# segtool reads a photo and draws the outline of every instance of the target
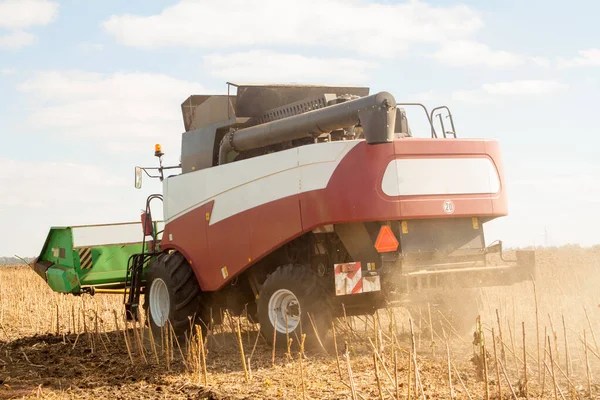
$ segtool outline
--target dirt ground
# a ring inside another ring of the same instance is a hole
[[[432,334],[428,329],[429,311],[426,307],[419,312],[410,314],[404,309],[381,310],[376,317],[337,319],[335,343],[331,332],[323,341],[323,348],[306,349],[302,357],[297,338],[293,338],[291,351],[277,350],[274,355],[255,325],[244,318],[229,319],[206,337],[206,376],[202,367],[201,351],[193,345],[189,352],[174,343],[167,348],[151,346],[146,328],[130,326],[126,335],[121,314],[122,296],[103,295],[75,297],[52,293],[40,278],[26,267],[0,267],[0,399],[30,398],[263,399],[288,398],[334,399],[374,399],[409,398],[472,399],[498,398],[499,388],[503,398],[525,397],[554,398],[596,398],[600,392],[594,381],[600,374],[599,324],[600,320],[600,248],[563,247],[538,251],[539,276],[534,289],[531,281],[504,288],[488,288],[478,291],[478,302],[486,348],[485,368],[473,354],[481,354],[469,335],[459,336],[450,324]],[[410,333],[410,316],[413,322],[415,355],[413,359],[413,337]]]

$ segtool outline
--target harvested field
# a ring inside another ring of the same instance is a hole
[[[38,276],[26,267],[0,267],[0,399],[25,398],[138,398],[243,399],[249,398],[374,399],[451,399],[464,399],[505,398],[595,398],[600,395],[600,388],[595,383],[600,376],[600,248],[563,247],[538,251],[539,278],[534,286],[529,282],[505,288],[490,288],[479,291],[479,305],[486,356],[484,364],[473,354],[483,354],[473,343],[473,337],[456,335],[456,327],[446,324],[432,332],[428,329],[430,307],[409,314],[406,309],[382,310],[375,316],[340,319],[335,322],[335,334],[323,339],[323,347],[301,351],[298,345],[302,338],[293,337],[290,350],[272,350],[258,333],[257,326],[244,318],[229,318],[200,342],[196,336],[189,347],[164,339],[165,346],[152,346],[148,339],[149,331],[142,326],[124,328],[121,295],[103,295],[75,297],[53,293]]]

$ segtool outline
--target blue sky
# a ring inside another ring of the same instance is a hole
[[[178,163],[182,122],[179,105],[191,94],[225,92],[225,81],[337,83],[367,85],[374,92],[387,89],[401,102],[422,101],[430,107],[444,103],[452,108],[459,137],[491,137],[501,142],[508,187],[510,216],[487,225],[487,242],[500,238],[510,245],[579,243],[586,246],[600,242],[595,227],[600,221],[600,161],[597,155],[600,138],[594,111],[600,102],[600,2],[516,1],[406,1],[326,0],[245,2],[240,0],[204,1],[101,1],[0,0],[0,156],[1,178],[0,215],[5,227],[0,232],[0,255],[33,255],[38,253],[49,227],[55,225],[137,221],[147,195],[161,189],[158,183],[146,179],[143,191],[133,189],[133,166],[154,164],[153,143],[162,142],[166,163]],[[418,110],[408,109],[415,136],[426,136]]]

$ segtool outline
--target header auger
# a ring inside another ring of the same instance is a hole
[[[157,334],[168,319],[178,335],[185,336],[193,316],[204,328],[219,321],[223,309],[237,316],[246,310],[270,339],[275,331],[282,338],[300,329],[310,337],[313,332],[311,318],[321,336],[326,334],[334,316],[373,313],[376,309],[398,304],[408,305],[433,299],[438,307],[448,307],[460,300],[472,308],[461,315],[470,323],[456,328],[474,326],[477,304],[469,300],[470,289],[485,286],[509,285],[533,278],[536,260],[532,252],[518,251],[516,260],[495,265],[488,262],[489,253],[502,253],[502,243],[486,246],[483,224],[508,213],[502,162],[498,144],[495,140],[457,138],[451,111],[443,105],[430,112],[421,103],[398,103],[388,91],[370,95],[366,87],[302,85],[257,85],[228,83],[227,95],[192,95],[181,104],[185,131],[182,135],[181,164],[163,168],[161,146],[154,149],[160,166],[149,168],[136,167],[136,188],[142,187],[142,174],[162,180],[163,192],[149,197],[141,223],[101,226],[52,228],[42,252],[31,265],[54,290],[75,294],[119,290],[126,292],[126,305],[132,319],[137,317],[137,306],[143,293],[150,326]],[[405,107],[421,107],[429,127],[427,132],[412,132]],[[149,204],[154,199],[162,200],[164,222],[153,221]],[[181,170],[165,177],[165,169]],[[232,86],[238,89],[235,95],[230,94]]]

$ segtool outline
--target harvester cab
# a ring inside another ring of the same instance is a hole
[[[421,103],[398,103],[389,92],[369,93],[369,87],[318,85],[244,84],[228,83],[226,95],[191,95],[181,105],[184,127],[179,165],[163,167],[161,145],[155,147],[158,167],[135,167],[135,188],[141,188],[143,175],[162,181],[162,193],[149,196],[135,243],[127,258],[114,259],[112,287],[125,291],[126,310],[136,319],[142,293],[150,327],[158,333],[168,320],[181,338],[189,333],[189,318],[195,318],[205,329],[221,320],[223,310],[235,315],[246,313],[259,323],[266,336],[284,344],[286,335],[299,331],[325,336],[334,316],[367,314],[392,304],[410,305],[426,301],[438,307],[451,307],[461,300],[469,311],[461,315],[472,326],[478,309],[472,297],[474,288],[513,284],[532,279],[536,266],[533,252],[518,251],[513,262],[502,259],[502,243],[486,246],[483,225],[508,213],[501,155],[498,143],[494,140],[457,138],[453,117],[448,106],[435,107],[431,112]],[[73,241],[57,245],[57,237],[50,237],[40,256],[32,265],[50,284],[49,276],[71,282],[53,289],[72,293],[97,292],[104,284],[83,273],[85,264],[100,268],[102,250],[92,245],[89,256]],[[151,218],[150,201],[161,200],[164,220],[162,231]],[[424,129],[408,120],[406,109],[413,107],[423,113]],[[489,261],[493,252],[501,255],[499,263]],[[439,170],[452,171],[451,176],[440,177]],[[169,169],[179,169],[176,174],[164,176]],[[448,289],[460,297],[448,297]]]

